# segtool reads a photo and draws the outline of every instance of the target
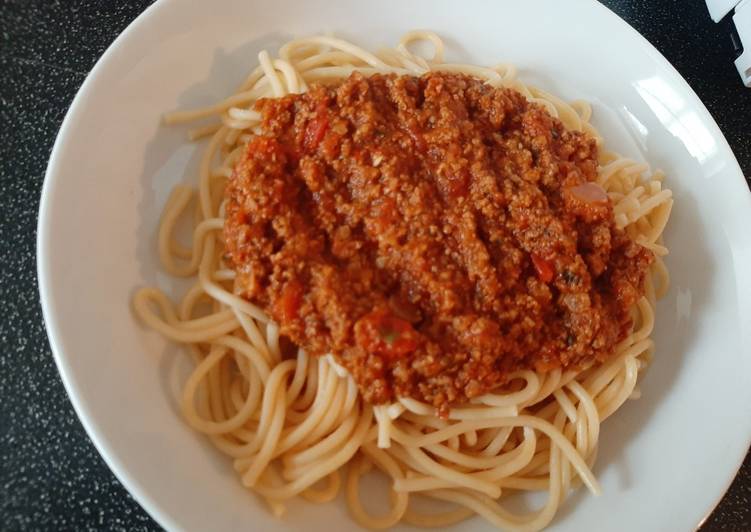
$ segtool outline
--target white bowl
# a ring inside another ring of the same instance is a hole
[[[642,384],[643,399],[630,402],[604,424],[596,470],[605,494],[597,499],[582,491],[567,501],[551,527],[556,530],[687,530],[697,526],[729,485],[748,447],[751,434],[751,199],[736,161],[711,116],[686,83],[654,48],[617,17],[595,2],[378,1],[215,0],[209,3],[162,0],[147,10],[110,47],[88,77],[68,113],[51,156],[41,202],[38,238],[38,266],[43,309],[52,348],[68,393],[88,433],[113,471],[144,507],[166,528],[176,530],[261,530],[354,528],[342,504],[294,503],[284,521],[275,520],[253,495],[241,488],[229,462],[184,424],[174,406],[184,360],[179,350],[135,323],[128,304],[135,288],[147,284],[171,285],[158,268],[155,241],[157,222],[168,191],[196,161],[198,150],[184,141],[185,129],[159,126],[163,111],[210,103],[229,93],[255,63],[260,48],[275,49],[290,37],[330,30],[367,46],[395,43],[401,32],[417,27],[434,29],[447,39],[449,57],[481,63],[515,62],[522,78],[568,98],[585,98],[593,103],[594,121],[610,147],[664,170],[676,201],[666,234],[673,287],[658,307],[655,360]],[[485,522],[475,518],[456,528],[485,531]]]

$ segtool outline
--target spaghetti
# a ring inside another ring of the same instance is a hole
[[[206,109],[168,114],[165,121],[172,125],[217,116],[220,121],[191,131],[191,140],[210,137],[201,162],[198,192],[184,185],[176,187],[166,204],[159,231],[159,255],[165,270],[174,276],[198,278],[176,306],[158,289],[142,288],[132,302],[139,319],[164,336],[187,347],[197,365],[183,388],[182,411],[190,426],[206,435],[218,449],[230,456],[243,484],[261,496],[276,516],[284,514],[284,502],[299,495],[312,502],[329,502],[343,489],[352,516],[366,528],[387,528],[401,521],[424,527],[448,526],[477,513],[502,530],[540,530],[550,523],[568,491],[580,482],[596,495],[600,488],[590,469],[596,455],[600,424],[630,398],[638,397],[637,378],[651,360],[654,345],[650,337],[653,326],[655,301],[668,290],[668,277],[662,258],[668,252],[660,238],[672,206],[671,192],[662,186],[663,174],[600,148],[597,182],[612,200],[616,225],[656,256],[646,283],[646,292],[632,309],[633,327],[605,362],[577,370],[516,371],[503,389],[477,397],[463,405],[450,408],[446,419],[437,416],[434,407],[409,397],[399,397],[391,404],[372,406],[361,397],[354,380],[332,356],[312,357],[301,348],[288,357],[277,326],[262,309],[240,296],[235,272],[226,264],[223,239],[225,185],[262,121],[253,104],[260,98],[305,92],[310,84],[341,80],[353,73],[422,75],[429,71],[464,73],[496,87],[511,87],[542,106],[570,130],[588,132],[601,148],[602,140],[589,121],[591,110],[585,102],[568,103],[517,80],[513,66],[501,65],[490,68],[443,62],[443,43],[437,35],[419,30],[405,35],[396,48],[374,54],[330,35],[301,39],[285,44],[274,59],[266,51],[259,53],[259,65],[232,96]],[[359,495],[360,479],[375,469],[392,479],[388,512],[374,516],[363,504]],[[516,515],[504,507],[504,496],[517,491],[547,491],[546,505],[531,514]],[[192,246],[182,246],[174,236],[179,219],[186,217],[195,198]],[[424,513],[410,502],[420,496],[451,502],[456,508],[436,514]],[[417,41],[426,41],[434,47],[432,56],[423,58],[410,50]]]

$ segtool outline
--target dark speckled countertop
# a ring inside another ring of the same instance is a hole
[[[89,70],[115,37],[151,2],[144,1],[72,0],[0,0],[0,293],[0,530],[159,530],[158,526],[135,502],[107,468],[86,435],[67,398],[50,353],[38,299],[35,258],[35,231],[40,192],[48,156],[68,106]],[[608,0],[603,2],[651,41],[683,75],[712,113],[733,149],[746,176],[751,174],[751,89],[744,88],[732,63],[732,49],[726,28],[711,22],[702,0]],[[701,530],[751,530],[751,460],[749,456],[730,489]]]

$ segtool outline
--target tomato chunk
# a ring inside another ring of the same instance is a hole
[[[297,318],[300,307],[302,303],[303,287],[298,281],[292,280],[285,285],[281,293],[281,297],[276,302],[274,306],[274,312],[276,320],[281,323],[287,323]]]
[[[547,260],[543,258],[536,254],[532,253],[531,256],[532,262],[537,272],[538,276],[543,282],[548,283],[552,281],[554,277],[555,272],[552,264]]]
[[[328,128],[329,122],[327,111],[326,102],[322,101],[317,105],[314,118],[309,121],[305,130],[303,142],[303,146],[306,152],[313,152],[323,139]]]
[[[367,314],[358,320],[354,326],[356,343],[368,352],[380,355],[389,359],[401,358],[418,348],[420,341],[420,335],[409,322],[396,316],[387,310],[376,310]]]
[[[304,146],[306,151],[310,152],[314,151],[323,138],[328,126],[328,120],[324,117],[316,117],[309,122],[305,131]]]

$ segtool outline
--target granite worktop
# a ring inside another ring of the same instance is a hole
[[[35,229],[41,188],[48,156],[66,111],[82,81],[109,44],[151,2],[95,0],[0,0],[0,229],[0,530],[159,530],[158,525],[135,502],[107,468],[84,431],[71,406],[54,365],[41,316],[36,278]],[[607,0],[603,2],[651,41],[687,80],[716,119],[746,175],[751,175],[751,89],[744,88],[732,63],[732,48],[726,27],[712,23],[702,0]],[[719,506],[703,526],[701,530],[751,530],[751,457],[747,460]]]

